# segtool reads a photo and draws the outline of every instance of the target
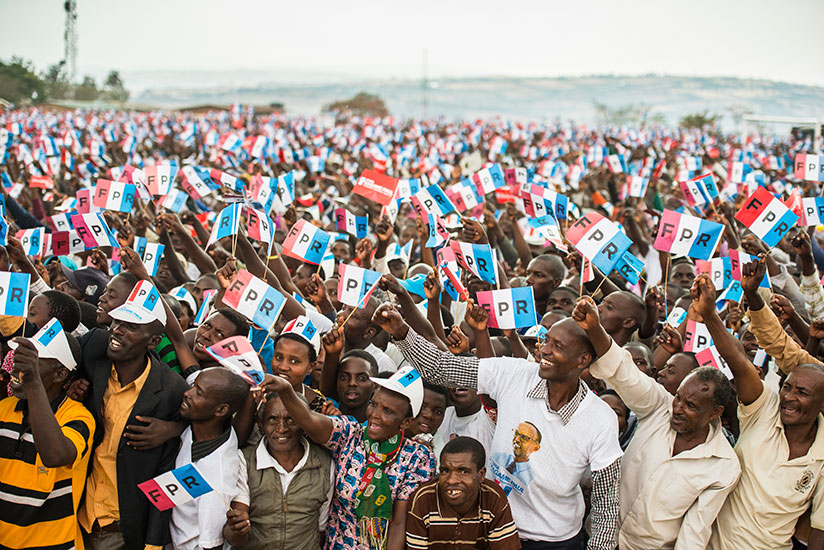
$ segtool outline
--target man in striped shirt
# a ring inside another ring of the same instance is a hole
[[[34,548],[53,550],[83,549],[83,542],[77,518],[77,512],[85,481],[95,423],[91,413],[80,403],[68,398],[62,388],[69,371],[75,368],[81,357],[80,344],[70,335],[65,335],[63,353],[50,354],[48,348],[41,347],[39,333],[31,340],[18,338],[10,386],[13,396],[0,401],[0,547],[17,549]]]
[[[406,541],[408,549],[451,550],[521,550],[521,544],[505,493],[497,484],[485,478],[486,470],[486,460],[485,451],[481,443],[471,437],[456,437],[447,443],[440,454],[439,477],[424,484],[412,494],[406,524]]]

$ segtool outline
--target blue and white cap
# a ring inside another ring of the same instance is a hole
[[[419,372],[413,366],[405,366],[397,371],[388,379],[373,377],[370,378],[375,384],[400,394],[409,399],[412,410],[412,416],[415,417],[419,414],[422,404],[424,395],[424,386]]]
[[[63,366],[69,370],[74,370],[77,365],[73,355],[65,332],[60,322],[55,317],[45,325],[32,337],[29,340],[34,344],[38,351],[38,355],[41,359],[50,358],[58,360]],[[17,344],[11,340],[8,344],[11,349],[17,349]]]
[[[319,353],[321,344],[320,335],[317,328],[307,316],[301,315],[286,324],[280,335],[289,334],[293,334],[298,336],[307,341],[311,347],[313,347],[316,353]]]
[[[125,303],[109,312],[109,316],[113,319],[125,322],[139,324],[148,324],[158,320],[165,326],[167,319],[166,312],[160,294],[154,285],[150,281],[144,280],[137,284]]]

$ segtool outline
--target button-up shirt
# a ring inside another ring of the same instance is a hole
[[[789,550],[792,546],[791,539],[798,519],[806,510],[811,509],[810,523],[813,529],[824,530],[824,479],[824,417],[819,413],[815,440],[805,455],[789,460],[789,447],[780,415],[780,400],[778,394],[764,384],[762,394],[750,405],[739,404],[740,435],[735,450],[740,459],[743,471],[738,484],[719,513],[709,548],[713,550],[737,550],[744,548],[755,550]]]
[[[150,362],[148,359],[143,373],[127,385],[122,387],[113,364],[103,399],[103,425],[104,437],[93,453],[91,473],[88,478],[84,506],[79,515],[80,523],[86,531],[90,532],[95,521],[101,526],[108,525],[120,520],[117,478],[117,455],[119,446],[126,423],[150,372]]]
[[[613,341],[609,350],[590,367],[590,374],[606,381],[638,417],[638,425],[635,434],[624,455],[620,488],[620,518],[619,547],[623,550],[704,549],[710,537],[713,522],[740,475],[741,469],[734,451],[724,436],[718,419],[711,423],[706,441],[693,448],[672,456],[677,433],[670,427],[673,397],[659,384],[638,369],[629,353]]]

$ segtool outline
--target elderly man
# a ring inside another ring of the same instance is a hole
[[[741,548],[760,550],[788,550],[794,547],[791,540],[799,518],[809,510],[811,529],[808,544],[808,550],[824,550],[824,479],[824,418],[821,413],[824,402],[824,367],[817,363],[794,364],[777,394],[761,380],[758,370],[743,351],[743,345],[728,332],[715,310],[716,293],[712,281],[704,275],[697,277],[692,290],[692,297],[697,312],[701,315],[718,350],[734,375],[739,403],[740,436],[735,448],[743,469],[740,481],[719,513],[709,548],[713,550],[737,550]],[[757,289],[764,272],[764,262],[743,265],[741,283],[754,311],[760,311],[766,307],[757,295]]]
[[[341,416],[329,417],[310,410],[307,405],[295,392],[288,380],[279,376],[267,376],[261,390],[277,392],[287,412],[311,440],[328,448],[336,465],[336,478],[325,545],[326,550],[376,549],[401,550],[405,547],[405,525],[408,499],[413,490],[431,477],[435,464],[434,456],[428,447],[403,435],[420,411],[425,391],[419,373],[410,367],[404,367],[388,379],[372,378],[373,382],[378,385],[368,409],[366,427],[350,417]]]
[[[600,323],[599,310],[590,297],[583,297],[573,312],[573,318],[584,330],[592,343],[598,358],[589,369],[591,374],[606,381],[638,417],[638,427],[624,457],[620,492],[621,496],[619,546],[622,550],[644,550],[704,548],[709,540],[713,522],[740,475],[741,470],[737,457],[721,430],[720,417],[732,391],[728,380],[717,368],[705,367],[696,369],[682,381],[674,396],[637,368],[629,351],[622,349],[607,333]]]

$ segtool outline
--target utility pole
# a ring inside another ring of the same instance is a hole
[[[77,30],[76,26],[77,12],[76,0],[66,0],[64,3],[64,8],[66,15],[64,33],[64,56],[63,63],[66,70],[67,77],[70,82],[75,82],[77,69]]]
[[[428,115],[428,91],[429,87],[428,78],[428,66],[427,62],[428,52],[425,48],[422,52],[423,68],[422,93],[423,91],[423,118],[426,119]]]

